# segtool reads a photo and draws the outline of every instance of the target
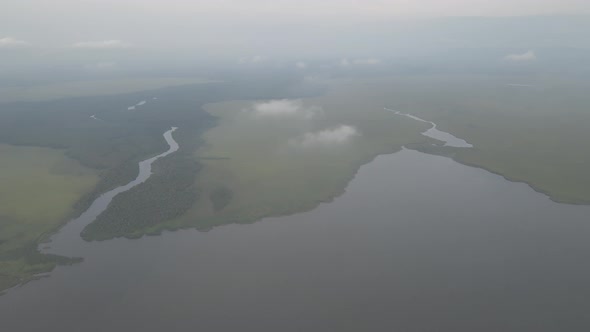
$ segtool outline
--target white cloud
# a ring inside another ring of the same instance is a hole
[[[114,62],[100,62],[96,64],[96,67],[100,69],[110,69],[116,66],[116,63]]]
[[[252,62],[257,63],[257,62],[261,62],[266,60],[266,57],[261,56],[257,55],[259,56],[255,56],[252,58]]]
[[[280,100],[274,100],[258,103],[252,106],[251,109],[245,110],[259,117],[300,117],[306,119],[310,119],[323,112],[322,108],[317,106],[312,106],[308,107],[304,106],[301,100],[295,100],[284,99]]]
[[[504,59],[508,61],[518,62],[522,62],[531,61],[535,60],[536,58],[535,52],[531,50],[528,51],[522,54],[513,54],[507,55]]]
[[[248,57],[243,57],[237,60],[239,64],[258,63],[263,62],[267,60],[268,58],[263,56],[257,55],[256,56]]]
[[[93,41],[79,42],[72,45],[72,47],[76,48],[97,49],[112,49],[127,48],[131,46],[131,45],[124,42],[120,40],[103,40],[101,41]]]
[[[353,65],[376,65],[381,63],[381,60],[376,58],[366,58],[356,59],[350,60],[346,58],[344,58],[340,60],[339,65],[343,67],[347,67]]]
[[[0,48],[10,48],[25,47],[30,45],[28,42],[10,37],[3,37],[5,38],[0,38]]]
[[[300,61],[296,63],[295,66],[300,69],[304,69],[307,68],[307,64],[305,62],[301,61]]]
[[[381,63],[381,61],[380,59],[372,58],[368,58],[366,59],[357,59],[353,60],[354,65],[355,64],[362,65],[376,65]]]
[[[108,62],[100,62],[92,64],[86,65],[85,67],[88,71],[97,72],[109,72],[114,70],[117,68],[117,64],[114,62],[110,62],[106,61]]]
[[[309,132],[298,138],[290,140],[290,144],[294,146],[303,147],[330,146],[340,145],[348,142],[355,137],[361,135],[355,127],[347,125],[341,125],[336,127],[323,130],[316,132]]]

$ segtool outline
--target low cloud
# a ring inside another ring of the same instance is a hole
[[[93,41],[79,42],[72,45],[73,48],[92,49],[116,49],[127,48],[131,46],[131,45],[124,42],[120,40],[104,40],[100,41]]]
[[[355,64],[362,65],[376,65],[381,63],[381,61],[380,59],[372,58],[368,58],[366,59],[357,59],[353,60],[354,65]]]
[[[530,50],[526,52],[521,54],[513,54],[507,55],[504,59],[508,61],[517,62],[523,62],[532,61],[536,59],[536,56],[534,51]]]
[[[96,64],[95,67],[101,69],[111,69],[115,67],[116,65],[116,63],[114,62],[100,62]]]
[[[353,65],[377,65],[381,63],[381,60],[376,58],[368,58],[354,59],[350,60],[346,58],[344,58],[340,60],[339,65],[345,67],[347,67]]]
[[[110,72],[116,69],[118,65],[114,62],[98,62],[98,63],[86,65],[85,67],[88,71],[97,72]]]
[[[250,57],[243,57],[239,59],[238,58],[238,63],[241,64],[251,64],[260,63],[265,61],[269,59],[268,58],[264,56],[258,55]]]
[[[26,42],[27,41],[20,40],[10,37],[3,37],[5,38],[0,38],[0,48],[14,48],[25,47],[30,46],[30,43]]]
[[[304,62],[300,61],[296,63],[295,66],[300,69],[304,69],[307,68],[307,64]]]
[[[355,127],[347,125],[341,125],[336,127],[323,130],[316,132],[309,132],[300,137],[290,141],[290,145],[301,147],[311,147],[332,146],[345,144],[355,137],[361,135]]]
[[[246,111],[250,112],[254,115],[260,117],[272,117],[276,118],[281,117],[300,117],[306,119],[310,119],[323,112],[322,108],[317,106],[304,106],[301,100],[295,100],[283,99],[281,100],[273,100],[256,104]]]

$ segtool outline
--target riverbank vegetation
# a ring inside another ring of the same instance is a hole
[[[308,210],[341,194],[360,167],[378,155],[398,151],[404,146],[430,153],[445,155],[465,164],[484,168],[515,181],[523,181],[559,202],[590,204],[590,178],[585,175],[590,159],[586,142],[590,139],[587,88],[590,84],[584,79],[562,81],[545,77],[519,76],[467,76],[413,75],[395,77],[329,81],[321,82],[328,87],[321,96],[318,89],[294,89],[294,81],[275,79],[242,82],[198,84],[115,96],[91,97],[35,103],[0,104],[0,142],[7,151],[0,162],[4,162],[0,193],[18,190],[19,202],[4,201],[0,208],[0,225],[3,231],[0,246],[0,289],[52,268],[60,261],[48,255],[43,262],[35,249],[43,234],[56,230],[67,218],[82,212],[99,194],[131,181],[137,174],[137,162],[168,149],[161,133],[173,126],[180,127],[173,135],[181,147],[179,151],[156,162],[151,179],[116,197],[103,214],[82,232],[86,240],[103,240],[121,236],[137,237],[162,231],[193,227],[203,230],[229,223],[250,223],[265,217],[289,214]],[[430,125],[385,111],[383,106],[436,122],[439,128],[473,144],[474,148],[449,148],[420,134]],[[147,102],[133,109],[127,109],[141,101]],[[40,181],[28,186],[25,179]],[[25,149],[38,149],[28,155]]]
[[[380,154],[392,153],[411,143],[423,143],[430,141],[419,133],[429,127],[425,124],[401,117],[396,117],[383,110],[383,103],[366,95],[360,98],[356,91],[358,87],[354,82],[332,82],[326,95],[302,100],[246,101],[225,102],[207,105],[205,109],[220,120],[217,126],[209,130],[203,135],[206,142],[193,156],[204,166],[195,183],[203,192],[200,199],[185,215],[169,224],[169,227],[195,227],[205,230],[215,226],[230,223],[250,223],[264,217],[288,214],[308,210],[341,194],[360,167]],[[203,197],[218,198],[208,200]],[[223,200],[223,205],[215,202]]]
[[[0,144],[0,286],[0,290],[31,279],[38,273],[45,272],[52,269],[56,264],[70,261],[49,255],[41,255],[36,249],[38,241],[45,235],[54,231],[68,218],[75,214],[75,204],[80,197],[91,192],[99,180],[98,171],[81,165],[77,161],[67,157],[63,151],[49,148],[21,147]]]
[[[108,96],[92,96],[36,102],[22,102],[0,103],[0,145],[14,151],[15,159],[3,150],[0,183],[0,190],[4,195],[0,204],[0,290],[29,279],[38,273],[49,271],[62,260],[50,255],[41,255],[37,250],[37,245],[69,219],[80,214],[102,193],[132,181],[138,174],[137,163],[168,149],[161,134],[173,126],[179,127],[174,137],[190,156],[202,144],[201,133],[215,124],[215,118],[201,109],[204,104],[218,101],[248,98],[286,97],[303,93],[296,88],[297,78],[281,76],[264,80],[202,83]],[[156,177],[130,195],[119,196],[109,211],[84,233],[85,238],[110,238],[116,236],[138,236],[147,232],[153,226],[180,216],[195,200],[194,175],[200,170],[196,160],[178,155],[155,164]],[[153,213],[153,205],[145,206],[145,200],[152,202],[164,191],[169,197],[158,197],[163,202],[171,202],[175,205],[158,205],[158,212],[144,218],[137,206],[144,206]],[[221,195],[214,198],[222,205],[227,196]],[[26,149],[36,149],[27,157],[21,156]],[[54,153],[54,161],[44,159],[45,155]],[[122,218],[129,221],[122,226],[115,222]],[[47,258],[41,265],[39,256]]]
[[[358,168],[378,154],[392,152],[404,146],[429,153],[446,155],[462,163],[483,168],[502,175],[511,180],[524,182],[558,202],[577,204],[590,204],[590,184],[586,172],[590,154],[585,143],[590,139],[590,134],[585,129],[590,123],[589,100],[584,92],[589,82],[584,80],[566,82],[553,79],[524,76],[475,77],[469,76],[413,76],[407,77],[331,82],[330,90],[325,96],[305,99],[299,104],[286,105],[283,113],[264,100],[257,103],[246,101],[228,102],[207,105],[206,110],[219,118],[219,125],[205,133],[206,144],[194,156],[203,163],[203,170],[197,178],[197,186],[210,198],[219,187],[231,192],[231,201],[221,210],[209,201],[202,198],[182,217],[169,224],[169,228],[192,226],[204,229],[227,223],[248,223],[262,218],[307,210],[341,193]],[[419,135],[428,125],[381,112],[383,105],[436,122],[441,130],[447,131],[473,144],[475,148],[451,148]],[[315,146],[306,143],[306,137],[343,124],[353,126],[357,131],[355,137],[344,144],[330,144]],[[529,83],[515,85],[515,81]]]
[[[583,77],[561,77],[530,75],[508,76],[476,76],[458,75],[452,76],[430,75],[382,79],[368,85],[375,93],[384,96],[390,106],[406,113],[410,113],[437,123],[439,129],[452,133],[474,145],[471,149],[452,148],[428,149],[432,153],[448,155],[460,163],[485,169],[503,176],[512,181],[524,182],[558,202],[573,204],[590,204],[590,177],[586,174],[590,161],[590,149],[587,143],[590,139],[590,97],[587,92],[590,87],[590,79]]]
[[[249,223],[268,216],[288,214],[308,210],[342,193],[361,165],[370,161],[378,155],[398,151],[405,144],[429,142],[421,133],[428,125],[405,118],[392,116],[390,112],[384,111],[379,101],[369,102],[354,97],[355,84],[340,82],[334,84],[327,95],[302,100],[294,99],[266,99],[251,101],[235,101],[207,104],[204,109],[217,119],[217,125],[209,129],[202,138],[204,144],[192,145],[179,135],[186,132],[180,128],[175,134],[182,150],[157,162],[152,177],[142,184],[116,197],[104,213],[84,230],[84,238],[90,240],[103,240],[121,236],[133,238],[145,234],[156,234],[163,230],[193,227],[203,230],[227,223]]]
[[[176,153],[155,162],[152,169],[153,173],[147,181],[125,192],[121,193],[114,198],[105,212],[99,215],[96,220],[86,227],[81,236],[87,240],[102,240],[120,236],[133,237],[138,237],[149,231],[149,229],[161,223],[181,216],[197,201],[199,193],[194,181],[200,169],[200,165],[184,153]]]

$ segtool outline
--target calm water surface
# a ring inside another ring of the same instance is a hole
[[[344,195],[310,212],[284,217],[267,219],[251,225],[229,225],[204,233],[188,230],[134,240],[118,239],[113,241],[85,243],[76,248],[85,261],[78,265],[58,268],[48,277],[13,290],[0,298],[0,323],[4,331],[468,331],[590,331],[590,207],[557,204],[523,184],[512,183],[485,171],[460,165],[450,159],[405,150],[392,155],[383,156],[363,167]]]

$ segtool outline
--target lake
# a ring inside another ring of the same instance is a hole
[[[586,331],[590,329],[590,207],[558,204],[521,183],[514,183],[480,169],[464,166],[447,158],[405,150],[395,154],[382,156],[362,168],[343,195],[309,212],[278,218],[269,218],[253,224],[223,226],[208,232],[185,230],[135,240],[119,239],[102,242],[86,242],[75,248],[86,261],[77,265],[56,268],[48,277],[11,290],[0,298],[0,323],[5,331],[400,331]]]

